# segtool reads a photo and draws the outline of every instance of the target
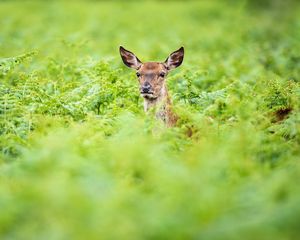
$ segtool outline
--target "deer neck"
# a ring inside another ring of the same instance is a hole
[[[168,94],[167,87],[163,86],[161,93],[157,98],[153,99],[144,99],[144,109],[147,113],[150,109],[154,108],[155,110],[155,114],[157,118],[163,120],[167,125],[168,126],[172,126],[176,124],[177,119],[176,115],[172,112],[171,107],[171,101]]]
[[[150,109],[155,108],[159,108],[155,110],[158,110],[164,107],[167,103],[167,99],[169,99],[168,93],[166,88],[167,87],[163,86],[161,93],[158,97],[153,99],[154,98],[144,98],[144,108],[145,112],[148,112]]]

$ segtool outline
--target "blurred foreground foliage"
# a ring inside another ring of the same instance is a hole
[[[6,1],[0,3],[0,200],[0,239],[281,239],[298,239],[300,232],[300,168],[299,164],[300,154],[300,7],[297,1],[243,1],[131,2],[61,1],[37,2]],[[122,65],[118,52],[118,45],[123,45],[137,54],[141,60],[164,60],[169,53],[184,45],[186,50],[184,65],[169,75],[168,84],[176,111],[182,117],[177,127],[169,129],[143,112],[134,73]],[[190,138],[185,133],[192,128],[193,134]]]

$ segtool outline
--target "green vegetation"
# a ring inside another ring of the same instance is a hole
[[[259,1],[183,1],[144,2],[50,1],[0,1],[0,239],[238,239],[299,239],[300,231],[300,38],[300,5],[295,1],[265,1],[262,6]],[[143,101],[139,95],[135,73],[123,65],[118,52],[119,44],[135,52],[142,61],[157,60],[162,61],[173,51],[184,45],[186,52],[184,64],[169,75],[168,86],[176,111],[182,117],[177,127],[167,128],[153,117],[143,112]],[[193,129],[193,136],[187,137],[188,129]]]

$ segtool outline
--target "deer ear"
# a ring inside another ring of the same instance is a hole
[[[184,49],[182,46],[181,48],[174,52],[170,54],[168,58],[166,59],[165,63],[170,70],[178,67],[182,64],[184,56]]]
[[[120,47],[120,54],[123,61],[125,65],[131,68],[137,69],[141,66],[142,62],[131,52],[127,50],[121,46]]]

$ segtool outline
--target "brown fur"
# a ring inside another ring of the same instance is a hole
[[[178,119],[176,115],[172,110],[172,106],[170,98],[168,94],[167,87],[165,81],[169,71],[174,68],[180,66],[183,60],[184,50],[181,48],[170,55],[164,63],[156,62],[149,62],[143,63],[131,52],[127,50],[120,46],[120,52],[123,62],[128,66],[137,70],[137,74],[140,86],[140,92],[144,99],[144,109],[146,113],[150,108],[155,108],[156,112],[156,117],[164,121],[166,125],[170,127],[175,125]]]

